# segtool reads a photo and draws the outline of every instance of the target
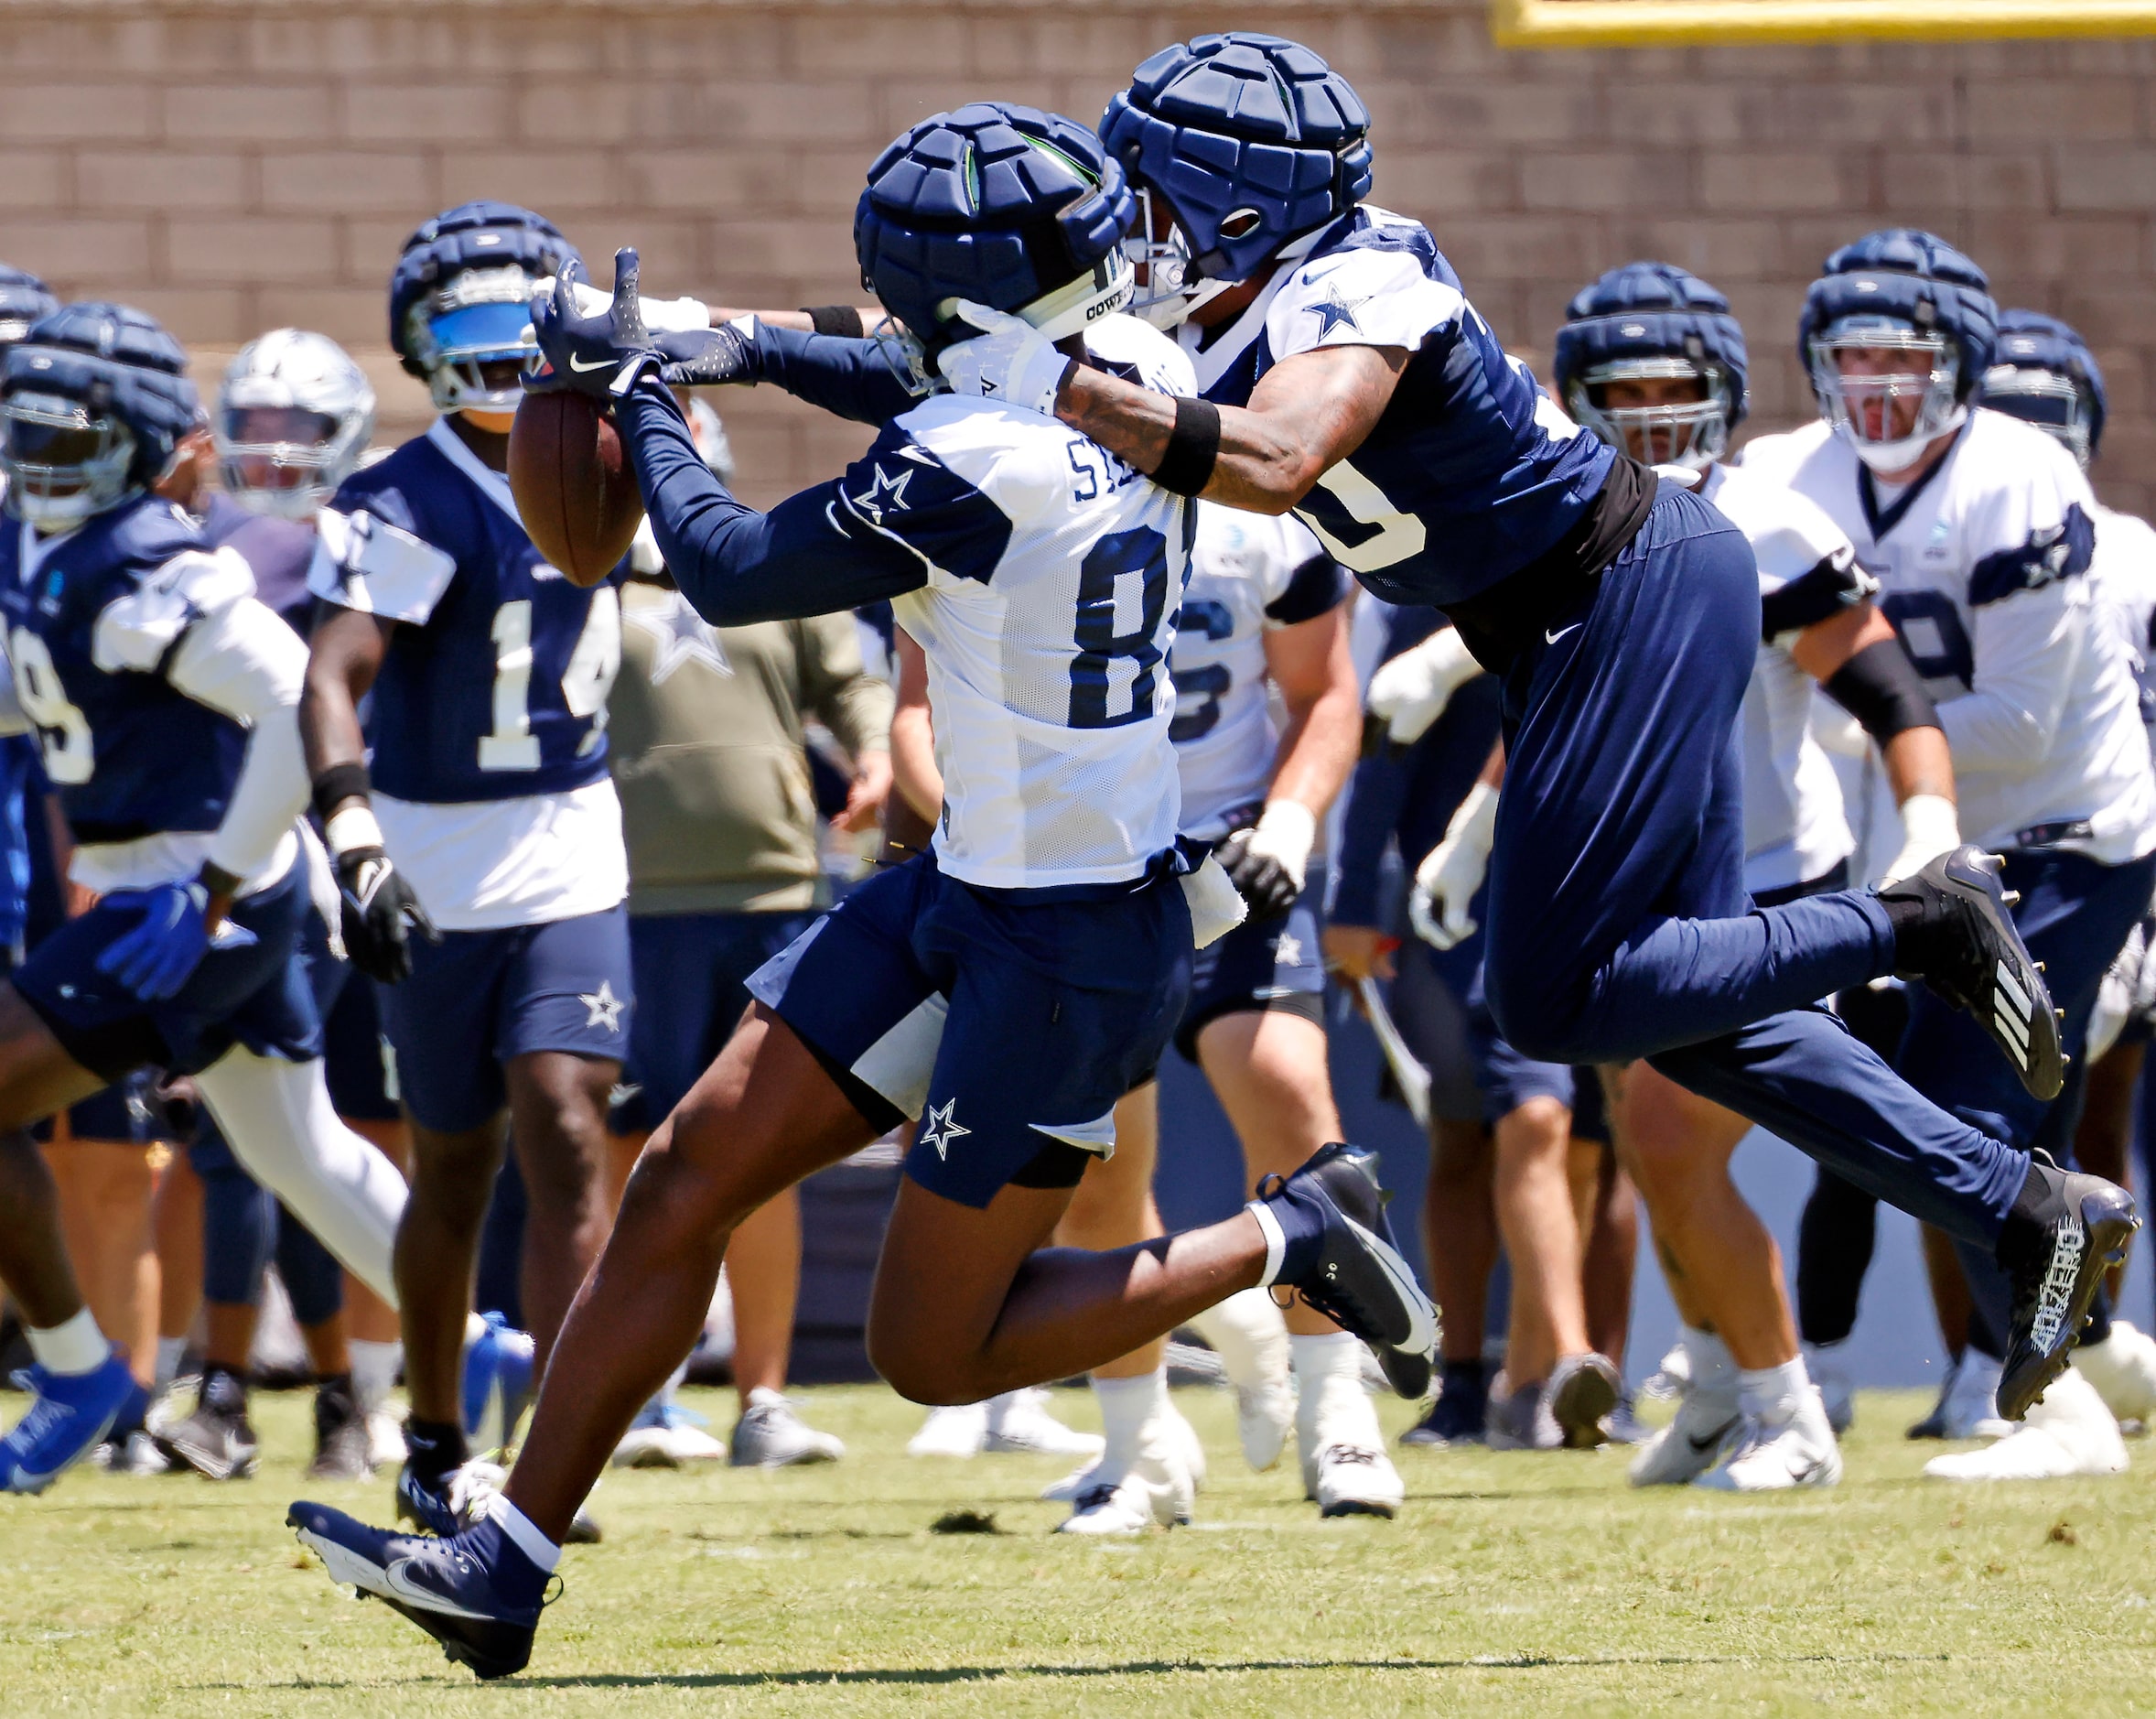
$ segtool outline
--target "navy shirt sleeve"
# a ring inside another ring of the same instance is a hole
[[[797,397],[846,419],[881,426],[899,416],[919,401],[900,375],[884,343],[874,340],[825,335],[772,327],[758,319],[754,342],[758,380],[773,384]]]

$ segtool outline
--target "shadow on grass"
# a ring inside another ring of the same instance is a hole
[[[1193,1673],[1209,1674],[1365,1671],[1433,1672],[1618,1668],[1703,1668],[1721,1666],[1877,1665],[1950,1662],[1951,1655],[1883,1652],[1872,1654],[1720,1655],[1495,1655],[1450,1659],[1153,1660],[1096,1664],[1039,1664],[721,1672],[618,1673],[518,1677],[512,1686],[537,1689],[718,1689],[839,1685],[950,1685],[1023,1678],[1081,1679]],[[200,1683],[189,1686],[196,1691],[326,1691],[382,1687],[382,1679],[355,1681],[303,1679],[282,1684]],[[438,1678],[395,1681],[433,1683]]]

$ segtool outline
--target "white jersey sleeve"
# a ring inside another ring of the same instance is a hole
[[[191,552],[177,556],[130,591],[109,603],[99,615],[92,630],[92,646],[94,666],[106,673],[162,671],[183,639],[197,623],[253,596],[255,587],[252,568],[237,551],[226,546],[210,552]]]
[[[1331,253],[1312,262],[1281,265],[1288,275],[1272,297],[1265,319],[1267,343],[1276,360],[1323,347],[1351,345],[1420,347],[1429,334],[1471,313],[1460,290],[1429,276],[1419,257],[1409,249],[1366,244]],[[1388,222],[1407,228],[1415,225],[1369,204],[1363,211],[1381,232]]]
[[[419,626],[426,622],[458,571],[455,558],[414,535],[362,509],[347,514],[327,507],[317,515],[318,544],[308,574],[308,589],[314,596],[358,611]]]

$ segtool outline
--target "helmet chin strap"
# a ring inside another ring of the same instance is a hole
[[[1838,433],[1849,442],[1861,461],[1875,474],[1884,476],[1905,470],[1915,463],[1933,443],[1958,429],[1967,421],[1967,406],[1960,404],[1940,425],[1908,437],[1888,440],[1871,440],[1857,436],[1852,420],[1845,416],[1836,427]]]

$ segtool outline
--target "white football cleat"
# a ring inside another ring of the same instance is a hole
[[[1247,1465],[1254,1472],[1268,1471],[1277,1463],[1296,1418],[1297,1398],[1291,1381],[1286,1377],[1256,1386],[1235,1386],[1239,1443]]]
[[[990,1454],[1040,1454],[1092,1458],[1100,1455],[1106,1442],[1099,1435],[1081,1432],[1060,1422],[1048,1409],[1048,1392],[1037,1388],[1006,1393],[986,1404],[985,1436],[981,1448]]]
[[[907,1454],[916,1457],[971,1458],[982,1453],[986,1435],[986,1403],[932,1407],[923,1423],[907,1444]]]
[[[1971,1348],[1966,1349],[1940,1403],[1940,1435],[1948,1440],[1999,1439],[2011,1432],[2011,1425],[1999,1416],[1996,1399],[2002,1372],[2002,1362]]]
[[[2071,1364],[2084,1374],[2118,1422],[2156,1422],[2156,1341],[2126,1321],[2114,1318],[2105,1342],[2092,1346],[2085,1342],[2074,1350]]]
[[[1841,1358],[1841,1344],[1824,1346],[1806,1345],[1802,1350],[1807,1375],[1819,1392],[1830,1427],[1838,1436],[1848,1432],[1854,1423],[1854,1383]]]
[[[663,1399],[648,1403],[618,1444],[610,1460],[615,1466],[643,1468],[680,1468],[695,1463],[726,1461],[729,1447],[704,1430],[700,1417],[694,1416],[673,1402]]]
[[[1255,1472],[1267,1471],[1277,1462],[1297,1410],[1288,1338],[1282,1313],[1267,1291],[1255,1289],[1238,1292],[1193,1319],[1192,1324],[1217,1354],[1236,1396],[1239,1439],[1247,1465]]]
[[[1322,1519],[1364,1514],[1391,1519],[1404,1500],[1404,1483],[1383,1446],[1334,1442],[1318,1449],[1310,1465],[1310,1497],[1318,1504]]]
[[[1730,1441],[1718,1464],[1691,1481],[1694,1487],[1730,1492],[1754,1492],[1836,1485],[1842,1476],[1842,1462],[1826,1409],[1816,1387],[1807,1387],[1795,1402],[1786,1405],[1785,1419],[1751,1418]]]
[[[1925,1476],[1956,1481],[2029,1480],[2117,1475],[2125,1472],[2129,1463],[2118,1424],[2093,1385],[2077,1370],[2070,1367],[2031,1409],[2023,1423],[1987,1447],[1935,1457],[1924,1466]]]
[[[1636,1487],[1687,1485],[1715,1465],[1725,1445],[1741,1431],[1741,1420],[1733,1376],[1728,1392],[1687,1389],[1682,1395],[1676,1417],[1641,1448],[1629,1467],[1630,1483]]]
[[[843,1441],[811,1426],[802,1419],[795,1405],[779,1392],[767,1387],[754,1388],[732,1433],[730,1445],[726,1453],[732,1466],[769,1468],[837,1461],[846,1454]]]
[[[1086,1487],[1073,1498],[1073,1511],[1055,1530],[1062,1533],[1113,1537],[1137,1535],[1154,1524],[1168,1527],[1189,1524],[1194,1506],[1194,1487],[1172,1449],[1161,1449],[1137,1457],[1121,1476],[1113,1477],[1096,1473]]]

